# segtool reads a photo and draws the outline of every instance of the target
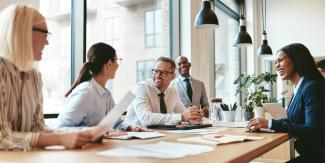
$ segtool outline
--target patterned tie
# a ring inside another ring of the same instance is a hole
[[[192,102],[192,97],[193,93],[190,81],[190,79],[184,79],[185,83],[186,81],[186,86],[187,94],[191,102]]]
[[[167,112],[167,111],[164,99],[165,94],[162,92],[157,95],[160,97],[160,112],[164,114],[168,113]]]

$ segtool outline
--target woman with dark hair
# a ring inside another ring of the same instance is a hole
[[[100,121],[113,108],[115,104],[110,91],[104,87],[109,79],[114,79],[116,71],[118,67],[117,61],[122,59],[116,57],[117,56],[114,48],[107,44],[103,43],[97,43],[91,46],[87,54],[87,58],[88,60],[83,66],[76,81],[68,91],[65,96],[68,97],[68,102],[66,108],[59,114],[58,121],[58,127],[67,130],[78,130],[97,125]],[[128,130],[135,130],[133,131],[143,130],[142,128],[134,127],[130,126]],[[124,126],[120,126],[121,128],[126,129],[129,127],[123,123]]]
[[[264,128],[269,128],[279,132],[286,132],[295,138],[295,148],[300,155],[288,162],[324,162],[324,119],[325,97],[324,80],[317,68],[312,56],[307,48],[302,44],[296,43],[285,46],[277,52],[277,58],[276,69],[281,77],[282,80],[290,80],[295,87],[294,90],[294,94],[290,102],[287,110],[288,118],[277,120],[268,120],[259,118],[251,120],[248,124],[247,128],[251,129]]]

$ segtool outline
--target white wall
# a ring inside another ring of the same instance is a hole
[[[323,40],[325,37],[325,0],[268,0],[267,3],[267,29],[269,45],[270,45],[274,53],[282,47],[291,43],[297,42],[302,43],[308,47],[311,52],[313,56],[325,56],[325,41]]]

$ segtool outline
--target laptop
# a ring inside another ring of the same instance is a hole
[[[281,119],[287,118],[287,111],[280,105],[282,104],[276,103],[263,103],[263,106],[268,112],[272,117],[272,118],[276,120]]]
[[[117,105],[115,105],[113,109],[102,119],[96,127],[95,132],[94,130],[92,141],[95,141],[107,132],[112,128],[113,123],[117,121],[125,111],[128,106],[132,101],[135,97],[135,95],[131,92],[129,91],[120,101]]]

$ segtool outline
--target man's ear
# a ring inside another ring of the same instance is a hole
[[[189,61],[189,67],[191,67],[191,63]]]
[[[173,81],[175,79],[176,75],[176,73],[173,73],[171,77]]]

